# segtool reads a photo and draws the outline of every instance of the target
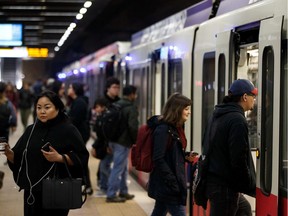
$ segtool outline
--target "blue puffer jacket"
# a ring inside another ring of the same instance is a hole
[[[182,148],[182,144],[180,140],[178,132],[176,127],[167,124],[163,122],[159,122],[157,116],[155,116],[148,120],[148,125],[155,127],[154,133],[153,134],[154,138],[153,149],[153,156],[154,168],[150,175],[148,186],[148,196],[152,198],[168,204],[177,204],[186,205],[187,191],[186,183],[185,164],[185,149]]]

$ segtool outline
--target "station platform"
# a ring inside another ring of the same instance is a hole
[[[90,196],[88,195],[86,201],[81,209],[71,210],[70,209],[69,216],[77,216],[81,215],[90,216],[136,216],[144,216],[151,215],[152,210],[154,205],[154,200],[148,197],[146,192],[130,175],[128,179],[128,183],[129,193],[134,194],[135,198],[124,203],[106,203],[106,197],[96,197],[95,193],[96,191],[96,175],[99,161],[91,156],[89,159],[90,176],[94,192],[94,194]],[[0,170],[5,172],[5,175],[2,188],[0,191],[0,216],[20,216],[24,215],[23,210],[23,191],[18,192],[16,185],[13,179],[12,173],[7,165],[5,165],[6,159],[6,155],[0,155]],[[18,116],[18,124],[17,129],[14,133],[10,135],[9,142],[10,146],[13,147],[23,132],[23,128],[20,121],[20,116]],[[87,144],[87,148],[89,152],[93,141],[94,140],[90,139]],[[32,123],[32,117],[30,117],[29,122]]]

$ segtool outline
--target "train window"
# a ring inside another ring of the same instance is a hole
[[[218,64],[218,94],[217,103],[221,103],[225,95],[225,67],[226,63],[225,56],[224,54],[220,54]]]
[[[282,45],[282,53],[281,58],[282,62],[281,71],[282,71],[281,76],[281,82],[282,80],[281,87],[282,87],[281,92],[282,96],[280,97],[284,100],[281,104],[281,118],[280,116],[281,122],[281,129],[280,150],[279,148],[280,156],[280,182],[279,180],[280,188],[280,192],[284,192],[287,198],[288,188],[288,148],[288,136],[287,138],[288,132],[288,120],[287,122],[288,116],[288,72],[287,51],[287,39]]]
[[[182,69],[183,71],[182,60],[180,59],[170,59],[168,63],[168,96],[169,96],[173,93],[177,92],[182,93]]]
[[[261,172],[260,171],[261,177],[261,188],[264,194],[268,195],[271,193],[272,181],[272,155],[273,133],[272,135],[273,127],[273,92],[274,86],[273,88],[274,82],[274,52],[272,47],[269,46],[264,48],[263,54],[262,79],[262,107],[261,132],[262,130],[261,137],[261,162],[260,166]]]
[[[202,81],[203,79],[202,90],[202,108],[203,106],[202,113],[202,134],[205,130],[206,124],[208,120],[208,119],[212,112],[214,108],[215,102],[214,98],[215,90],[214,86],[215,80],[215,52],[209,52],[211,53],[207,53],[204,55],[203,64],[203,73]]]

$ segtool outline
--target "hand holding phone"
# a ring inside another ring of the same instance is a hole
[[[49,146],[51,146],[51,144],[52,143],[48,142],[47,143],[43,145],[41,149],[45,151],[49,152],[50,150]]]

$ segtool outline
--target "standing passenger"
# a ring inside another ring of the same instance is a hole
[[[76,126],[82,136],[83,140],[86,145],[90,137],[90,129],[88,117],[88,102],[86,97],[84,97],[84,91],[83,84],[81,83],[75,82],[71,84],[70,83],[68,90],[68,95],[72,100],[72,102],[69,109],[68,115],[70,118],[72,122],[72,124]],[[91,195],[93,194],[93,190],[91,184],[89,168],[87,165],[86,169],[87,173],[87,186],[86,190],[87,194]]]
[[[19,108],[20,112],[21,120],[24,130],[24,132],[28,124],[28,120],[31,114],[31,111],[34,100],[34,95],[31,90],[30,88],[30,84],[26,82],[23,82],[23,86],[19,91]]]
[[[212,116],[211,131],[210,135],[204,135],[209,137],[211,146],[209,158],[209,164],[206,190],[206,194],[209,199],[211,207],[210,212],[210,216],[252,216],[251,206],[242,193],[255,197],[256,190],[255,175],[255,170],[249,144],[248,133],[248,127],[244,112],[249,110],[253,110],[255,98],[258,91],[250,81],[245,79],[238,79],[232,83],[227,96],[224,97],[222,104],[216,105]],[[205,145],[203,149],[205,152]],[[207,128],[211,126],[209,124]]]
[[[100,117],[102,116],[106,109],[106,99],[104,98],[98,98],[100,99],[96,99],[94,105],[93,110],[96,114],[93,126],[93,130],[96,134],[96,137],[94,143],[92,144],[92,148],[91,152],[94,157],[100,160],[99,166],[97,174],[98,174],[97,178],[98,178],[97,184],[100,189],[100,190],[96,192],[96,196],[101,197],[106,196],[107,191],[108,187],[108,180],[111,170],[110,164],[104,163],[103,164],[103,160],[106,156],[111,157],[111,151],[108,147],[108,141],[106,140],[104,135],[102,131],[102,122],[96,120]],[[109,156],[106,154],[110,154]]]
[[[108,149],[109,154],[108,154],[103,158],[99,164],[98,168],[97,177],[97,185],[100,185],[100,190],[96,195],[104,196],[102,195],[106,194],[106,192],[108,188],[108,180],[111,170],[112,157],[112,153],[110,149],[109,151],[109,146]],[[109,77],[106,81],[106,88],[104,93],[104,97],[106,101],[105,103],[108,110],[110,106],[111,106],[111,104],[120,100],[119,96],[120,90],[120,80],[114,77]],[[106,170],[102,172],[100,168],[105,168]],[[102,184],[102,188],[101,190],[101,186]]]
[[[148,124],[154,128],[153,139],[153,157],[154,167],[150,175],[148,186],[148,196],[156,200],[152,215],[153,216],[165,216],[168,212],[173,216],[186,216],[186,210],[185,208],[187,196],[187,183],[185,165],[186,160],[192,162],[194,156],[191,155],[189,158],[185,158],[185,150],[187,146],[187,142],[184,130],[184,124],[188,119],[191,112],[190,109],[192,103],[190,99],[178,93],[175,93],[169,97],[163,109],[163,115],[153,117],[148,120]]]
[[[49,87],[50,90],[54,92],[59,96],[63,103],[66,108],[67,102],[67,101],[65,93],[65,83],[61,81],[57,80],[55,80]]]
[[[54,176],[53,162],[57,164],[57,168],[64,178],[69,178],[64,165],[64,160],[61,154],[65,156],[73,177],[78,178],[83,176],[83,172],[81,164],[85,167],[88,163],[89,154],[85,146],[82,138],[78,130],[68,121],[68,117],[64,112],[64,106],[61,100],[54,92],[48,91],[44,91],[37,96],[34,107],[36,111],[37,119],[33,125],[28,126],[24,133],[20,138],[12,149],[6,143],[5,151],[10,169],[12,170],[14,179],[21,190],[24,190],[24,216],[41,216],[47,215],[67,216],[70,209],[44,209],[42,206],[42,180],[48,176],[50,177]],[[51,142],[50,152],[41,150],[41,147],[47,142]]]
[[[124,127],[124,130],[116,142],[109,142],[109,147],[111,148],[113,156],[113,166],[109,177],[107,195],[106,202],[125,202],[126,200],[130,200],[134,198],[134,195],[128,193],[127,179],[128,175],[128,161],[129,151],[131,147],[136,141],[137,134],[138,128],[138,112],[137,107],[133,104],[137,97],[136,90],[137,90],[135,86],[130,85],[123,88],[123,98],[116,102],[118,104],[122,107],[121,112],[121,127]]]
[[[0,82],[0,136],[2,140],[4,138],[8,143],[9,139],[9,137],[10,127],[12,131],[16,130],[17,123],[17,119],[16,112],[15,108],[11,101],[7,98],[5,93],[6,91],[6,83],[4,82]],[[3,184],[4,172],[0,170],[0,189],[2,188]],[[3,142],[3,140],[0,141]]]

